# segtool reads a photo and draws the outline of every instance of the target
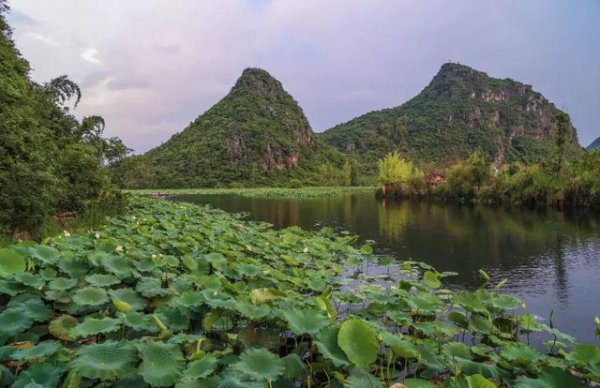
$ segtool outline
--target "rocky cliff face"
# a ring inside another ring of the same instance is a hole
[[[323,140],[344,152],[355,152],[372,156],[397,149],[420,161],[445,162],[466,157],[473,150],[480,148],[499,163],[509,160],[533,161],[550,152],[559,130],[555,117],[558,109],[542,95],[534,91],[531,86],[508,79],[497,79],[464,65],[448,63],[443,65],[438,73],[420,94],[399,107],[369,113],[326,131],[322,136]],[[570,123],[566,132],[567,143],[574,149],[578,147],[577,132]]]
[[[335,155],[336,151],[317,140],[304,113],[292,96],[285,91],[281,83],[263,69],[249,68],[244,71],[231,90],[224,98],[199,117],[180,133],[175,135],[164,144],[150,151],[138,159],[154,172],[156,187],[211,186],[233,183],[244,183],[257,184],[273,173],[312,168],[316,163]]]

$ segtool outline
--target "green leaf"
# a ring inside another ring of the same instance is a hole
[[[382,339],[385,344],[390,347],[395,354],[405,359],[417,359],[421,356],[417,348],[413,343],[398,336],[387,332],[382,333]]]
[[[275,291],[267,288],[257,288],[259,289],[254,289],[250,292],[249,297],[253,304],[259,304],[267,302],[279,298]]]
[[[425,271],[423,278],[423,283],[429,287],[436,289],[440,287],[441,286],[441,282],[437,273],[430,271]]]
[[[90,275],[85,278],[87,282],[94,286],[101,287],[107,287],[118,284],[121,282],[119,278],[113,275],[107,274],[93,274],[95,275]]]
[[[252,320],[256,320],[262,318],[266,316],[271,312],[271,308],[267,305],[256,305],[246,300],[238,300],[236,303],[236,307],[239,312],[244,316]]]
[[[382,388],[382,384],[380,382],[376,377],[364,370],[358,368],[354,368],[350,376],[344,380],[344,388]]]
[[[355,364],[360,366],[367,367],[377,359],[379,348],[376,332],[364,321],[360,319],[350,319],[343,322],[338,334],[338,343],[350,361]]]
[[[525,377],[524,376],[518,377],[513,385],[514,388],[554,388],[558,387],[579,388],[584,388],[584,383],[567,371],[556,368],[547,368],[540,373],[538,378],[534,379]]]
[[[133,274],[134,268],[133,264],[129,258],[122,256],[113,256],[102,260],[102,263],[105,269],[109,272],[115,275],[121,279],[126,278]]]
[[[409,379],[405,379],[403,383],[406,388],[436,388],[439,386],[429,381],[417,378],[407,378]]]
[[[206,354],[202,359],[189,363],[187,369],[183,373],[182,378],[188,380],[195,380],[205,378],[209,376],[213,373],[216,368],[218,364],[218,360],[214,356],[210,354]]]
[[[126,326],[133,328],[135,330],[140,331],[157,332],[158,330],[150,315],[146,315],[138,312],[131,311],[126,314],[124,319]]]
[[[28,315],[23,313],[21,309],[15,308],[9,308],[0,313],[0,337],[12,337],[31,327],[34,321],[33,318]]]
[[[101,344],[86,345],[79,348],[74,359],[71,363],[71,369],[84,377],[91,379],[112,380],[118,377],[122,377],[135,372],[135,364],[137,360],[135,348],[126,342],[118,342],[108,341]]]
[[[76,286],[78,282],[77,279],[65,278],[57,278],[52,280],[48,283],[48,287],[52,290],[68,291],[69,290]]]
[[[448,319],[454,323],[458,327],[463,329],[467,329],[469,325],[469,323],[464,313],[453,311],[448,314]]]
[[[482,376],[478,374],[477,374],[470,376],[466,377],[467,382],[469,388],[497,388],[496,384],[495,384],[489,380]]]
[[[114,332],[121,328],[121,320],[107,317],[101,318],[86,317],[82,323],[71,329],[70,334],[75,337],[87,337],[93,335],[100,334],[104,334]]]
[[[61,255],[60,251],[53,247],[44,245],[37,245],[39,246],[29,248],[29,253],[32,257],[37,259],[42,262],[49,265],[53,265],[57,263],[60,259]]]
[[[338,344],[338,337],[339,329],[334,326],[329,326],[321,330],[317,335],[314,343],[322,354],[325,357],[329,359],[338,367],[350,365],[350,363],[344,352]]]
[[[139,369],[140,373],[143,377],[145,382],[154,386],[167,386],[174,385],[179,378],[185,366],[185,362],[179,346],[157,342],[150,342],[140,345],[143,361]]]
[[[18,377],[13,384],[11,388],[33,388],[37,387],[48,388],[54,388],[58,385],[65,371],[64,367],[60,365],[55,365],[48,363],[40,363],[32,365],[20,373]]]
[[[529,365],[542,357],[542,355],[534,348],[524,344],[516,343],[508,346],[501,350],[501,356],[505,358],[510,361],[515,362],[519,364],[525,365]]]
[[[17,360],[28,360],[41,358],[45,358],[49,357],[53,355],[61,348],[61,344],[56,341],[44,341],[30,348],[16,350],[11,356],[12,359]]]
[[[109,291],[110,297],[114,300],[112,301],[118,300],[129,304],[134,311],[143,310],[146,306],[146,301],[138,294],[134,290],[130,288],[122,288],[118,289]]]
[[[306,373],[306,366],[300,357],[296,354],[292,353],[282,358],[284,365],[285,370],[283,374],[284,378],[294,379],[298,379],[303,377]]]
[[[108,297],[106,292],[104,289],[93,287],[86,287],[80,289],[76,291],[73,297],[73,300],[76,304],[84,306],[98,306],[104,304],[108,302]]]
[[[257,380],[272,380],[283,374],[285,370],[284,362],[276,355],[264,349],[254,348],[256,349],[249,349],[240,355],[240,361],[232,366],[237,370]]]
[[[167,296],[172,292],[168,289],[163,289],[159,279],[149,278],[142,278],[142,280],[137,283],[136,290],[138,293],[145,297],[152,297]]]
[[[473,314],[469,319],[471,326],[477,331],[483,333],[490,333],[491,329],[492,329],[493,325],[492,321],[487,317],[482,315],[477,315]]]
[[[76,338],[69,332],[78,324],[77,319],[72,316],[68,315],[61,315],[50,322],[48,326],[49,332],[53,336],[62,340],[72,340]]]
[[[26,263],[24,259],[20,254],[9,248],[5,248],[0,250],[0,277],[4,277],[7,278],[11,276],[16,273],[24,272],[26,268]]]
[[[307,334],[314,335],[321,329],[329,324],[329,320],[321,311],[314,309],[303,310],[297,309],[295,310],[288,310],[283,312],[283,316],[287,320],[290,330],[297,335]]]
[[[28,272],[22,272],[14,275],[14,279],[20,283],[33,288],[39,290],[47,283],[41,277]]]
[[[600,362],[600,348],[596,346],[589,344],[580,344],[576,345],[570,354],[568,354],[567,359],[580,364],[585,365],[592,365]]]

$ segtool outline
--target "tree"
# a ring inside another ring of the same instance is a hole
[[[482,185],[490,176],[491,171],[490,162],[485,154],[479,149],[471,153],[467,161],[468,168],[470,166],[470,171],[474,185],[479,191]]]
[[[42,85],[36,83],[29,79],[29,64],[23,59],[12,41],[10,28],[3,17],[7,8],[4,1],[0,0],[0,232],[21,237],[35,236],[37,231],[48,218],[65,211],[86,209],[87,204],[111,192],[112,188],[104,164],[120,159],[129,151],[118,138],[103,138],[104,120],[99,116],[89,116],[79,122],[63,104],[74,98],[76,107],[81,97],[81,91],[78,85],[63,75]]]
[[[567,134],[570,121],[569,115],[559,110],[555,115],[554,119],[555,119],[557,126],[557,131],[555,141],[556,149],[552,164],[552,172],[556,178],[562,169],[564,159],[565,155],[565,147],[567,140]]]
[[[81,91],[78,85],[67,77],[67,75],[62,75],[44,84],[44,87],[47,91],[55,103],[63,105],[72,98],[75,97],[74,108],[76,108],[81,98]]]
[[[404,182],[408,182],[410,179],[423,176],[423,172],[414,166],[412,162],[404,159],[400,156],[399,152],[396,151],[387,155],[381,160],[378,162],[379,176],[379,180],[382,185],[383,194],[385,195],[391,185],[400,184]]]
[[[342,184],[345,186],[349,186],[353,184],[353,167],[350,161],[346,160],[342,168],[341,175]]]

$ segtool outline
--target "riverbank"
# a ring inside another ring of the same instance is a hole
[[[0,341],[6,345],[1,353],[3,385],[75,381],[163,385],[293,386],[302,383],[320,386],[329,382],[351,386],[361,381],[375,387],[402,382],[408,387],[431,383],[533,384],[572,385],[599,378],[595,368],[600,349],[590,345],[567,350],[572,339],[526,314],[519,299],[497,292],[503,284],[489,284],[484,272],[480,290],[454,293],[442,288],[447,275],[421,263],[387,261],[390,277],[372,277],[360,272],[361,262],[378,260],[369,245],[355,247],[355,237],[335,235],[332,231],[311,232],[297,228],[275,230],[265,224],[244,221],[229,213],[205,207],[134,197],[128,214],[111,219],[104,229],[50,239],[47,245],[22,244],[0,251],[0,281],[2,293],[8,296],[0,316]],[[548,354],[526,345],[530,334],[548,338]],[[352,268],[355,276],[346,280],[342,275]],[[355,282],[351,291],[341,286],[349,281]]]
[[[314,198],[335,196],[363,192],[374,192],[376,187],[370,186],[325,186],[321,187],[305,187],[295,188],[273,187],[245,188],[201,188],[179,189],[149,189],[125,190],[124,192],[134,195],[150,196],[155,195],[159,196],[182,195],[211,195],[234,194],[249,197],[254,197],[258,198],[265,197],[298,198]]]

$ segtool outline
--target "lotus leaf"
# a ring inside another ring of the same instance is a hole
[[[100,288],[90,286],[82,288],[76,291],[73,297],[73,300],[76,304],[84,306],[96,306],[104,304],[108,302],[108,298],[107,294],[105,290]]]
[[[4,277],[7,278],[16,273],[24,272],[26,268],[26,264],[24,258],[17,252],[10,248],[0,249],[0,277]]]
[[[82,376],[90,379],[111,380],[122,377],[135,372],[135,364],[137,360],[135,348],[127,342],[118,342],[108,341],[101,344],[96,344],[84,346],[77,351],[75,359],[71,363],[71,369]]]
[[[275,379],[285,372],[285,364],[278,356],[264,349],[249,349],[240,355],[240,361],[235,365],[235,369],[247,375],[256,380],[270,380]]]
[[[349,360],[353,363],[360,366],[366,367],[377,359],[377,355],[379,350],[379,346],[376,333],[366,322],[360,319],[350,319],[343,322],[338,333],[338,343],[340,347],[345,353]]]
[[[174,385],[179,378],[185,367],[185,362],[179,346],[156,342],[149,342],[140,345],[140,349],[143,361],[139,369],[140,374],[143,376],[145,382],[154,386],[167,386]]]

